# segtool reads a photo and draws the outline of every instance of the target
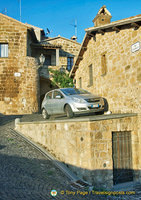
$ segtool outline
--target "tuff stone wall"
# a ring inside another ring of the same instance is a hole
[[[132,29],[134,28],[124,29],[117,33],[114,31],[110,32],[106,32],[104,35],[100,34],[96,34],[95,39],[91,38],[87,46],[87,50],[85,52],[83,56],[83,60],[80,62],[78,70],[77,69],[75,77],[76,79],[76,86],[79,87],[79,78],[82,77],[82,88],[89,90],[91,92],[107,98],[109,105],[109,110],[119,113],[124,112],[134,112],[141,113],[141,50],[132,53],[131,49],[131,45],[137,42],[141,42],[140,33],[141,35],[141,27],[137,30]],[[101,62],[101,57],[104,53],[106,57],[107,73],[104,75],[102,75],[101,68],[102,63]],[[89,70],[88,66],[92,64],[93,68],[93,85],[89,87]]]
[[[67,164],[78,176],[91,183],[95,185],[95,187],[100,188],[104,187],[110,189],[113,185],[113,171],[112,148],[112,131],[131,131],[132,156],[134,175],[134,181],[141,179],[139,161],[140,159],[138,127],[138,117],[135,115],[128,115],[126,116],[121,116],[117,118],[113,116],[109,117],[109,119],[104,116],[103,119],[95,121],[86,119],[87,120],[76,120],[59,121],[27,122],[23,122],[17,123],[15,129],[31,139],[36,142],[41,144],[49,150],[58,160]]]
[[[74,57],[74,63],[76,58],[76,57],[80,49],[81,44],[75,41],[60,37],[55,38],[57,39],[50,39],[49,40],[48,39],[49,43],[56,45],[61,45],[62,47],[59,51],[59,65],[62,66],[62,65],[67,66],[67,57]]]
[[[98,95],[105,97],[107,99],[109,106],[109,110],[113,113],[127,113],[131,112],[134,113],[138,113],[139,117],[139,123],[138,128],[139,134],[140,152],[141,150],[141,97],[141,47],[138,51],[132,52],[130,47],[137,42],[141,42],[141,27],[137,29],[127,27],[119,32],[112,31],[110,32],[105,32],[105,35],[100,34],[96,34],[95,38],[91,38],[87,46],[87,50],[85,52],[83,56],[83,60],[80,61],[79,67],[76,72],[75,76],[76,82],[76,86],[79,87],[79,79],[81,76],[82,82],[82,88],[86,89],[91,92]],[[105,54],[106,62],[107,73],[102,75],[102,58],[101,58],[103,54]],[[89,67],[92,63],[93,69],[93,84],[91,87],[89,84]],[[140,162],[140,170],[141,168],[141,160]]]
[[[37,112],[38,110],[37,84],[38,80],[38,72],[36,67],[37,65],[35,59],[26,56],[27,54],[27,27],[23,24],[13,19],[3,15],[0,15],[0,43],[8,43],[8,58],[4,58],[0,57],[0,113],[7,114],[19,114]]]

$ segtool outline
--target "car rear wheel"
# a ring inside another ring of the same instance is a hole
[[[74,114],[70,106],[68,105],[66,105],[65,108],[65,112],[68,118],[72,118],[74,115]]]
[[[43,109],[42,112],[42,117],[45,119],[49,119],[49,117],[50,117],[45,109]]]

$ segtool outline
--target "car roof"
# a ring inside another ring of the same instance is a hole
[[[69,88],[58,88],[48,91],[50,92],[63,89],[76,89],[71,87]],[[78,89],[78,88],[77,87],[77,89]],[[47,93],[48,93],[48,92],[47,91]]]
[[[57,91],[61,91],[61,89],[78,89],[80,88],[75,88],[72,87],[68,88],[58,88],[51,90],[46,93],[47,94],[51,92]]]

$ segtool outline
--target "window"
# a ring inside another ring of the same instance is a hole
[[[106,54],[105,53],[101,55],[101,75],[106,75],[107,71],[107,67],[106,58]]]
[[[62,88],[64,89],[60,89],[65,95],[69,96],[70,95],[83,94],[90,94],[90,92],[86,91],[88,90],[74,88]]]
[[[52,92],[51,92],[47,94],[46,99],[52,99]]]
[[[82,78],[80,76],[79,81],[79,88],[82,88]]]
[[[45,65],[51,66],[51,55],[46,55],[45,58],[44,66]]]
[[[67,60],[67,70],[70,71],[71,71],[73,64],[74,58],[72,57],[68,57]]]
[[[8,57],[8,44],[0,44],[0,57]]]
[[[92,86],[93,84],[93,70],[92,63],[89,67],[89,86]]]
[[[56,99],[56,96],[61,96],[59,97],[63,98],[63,95],[58,91],[54,91],[54,99]]]

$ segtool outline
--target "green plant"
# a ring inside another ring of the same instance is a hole
[[[13,141],[15,139],[11,138],[8,138],[8,141]]]
[[[52,79],[51,79],[53,83],[54,87],[56,85],[61,88],[71,87],[75,86],[73,84],[73,79],[68,76],[70,75],[64,72],[59,71],[61,70],[57,70],[49,69],[49,71],[51,75]]]
[[[54,172],[50,170],[50,171],[47,172],[48,175],[53,175],[54,173]]]

